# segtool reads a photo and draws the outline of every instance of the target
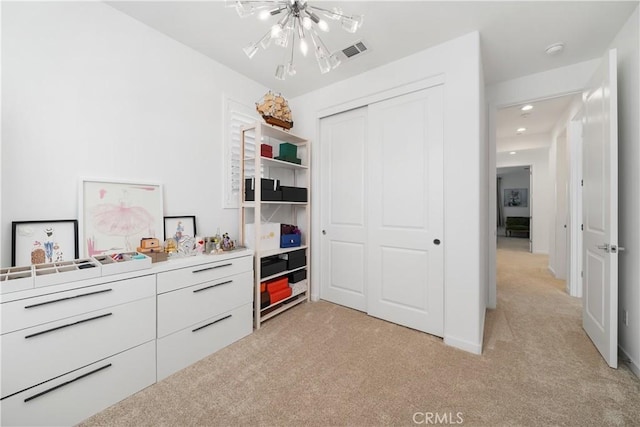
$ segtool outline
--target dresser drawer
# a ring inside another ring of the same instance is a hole
[[[155,335],[155,314],[156,302],[154,296],[136,301],[25,329],[0,336],[0,346],[2,350],[1,368],[2,372],[1,389],[3,397],[64,374],[81,367],[154,339]]]
[[[20,426],[30,426],[73,425],[133,394],[154,383],[156,378],[155,363],[155,342],[151,341],[141,345],[32,388],[0,401],[1,425]]]
[[[203,264],[195,266],[159,273],[157,276],[157,290],[158,294],[178,289],[197,284],[216,280],[233,275],[253,270],[252,256],[246,256],[239,258],[231,259]]]
[[[163,337],[171,333],[187,327],[203,320],[231,310],[241,305],[249,303],[253,300],[253,276],[251,272],[241,274],[195,285],[159,295],[157,299],[158,327],[158,337]]]
[[[70,317],[135,300],[155,295],[155,275],[149,275],[125,280],[110,282],[94,286],[87,287],[4,303],[1,306],[2,334]]]
[[[252,304],[249,303],[230,311],[187,328],[165,337],[157,340],[157,377],[158,381],[181,369],[186,367],[236,341],[252,332]]]

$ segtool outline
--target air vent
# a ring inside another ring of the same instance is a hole
[[[344,48],[337,52],[337,53],[342,61],[349,60],[359,56],[369,51],[369,48],[366,43],[362,40],[360,40],[353,44]]]

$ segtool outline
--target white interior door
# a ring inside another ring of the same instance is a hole
[[[605,56],[601,65],[589,84],[583,96],[585,111],[583,131],[583,264],[584,273],[583,288],[583,327],[608,364],[617,369],[618,256],[618,250],[617,149],[617,71],[616,52],[613,48]]]
[[[366,311],[366,234],[365,159],[367,107],[358,109],[321,119],[321,163],[322,171],[321,194],[321,222],[322,226],[321,251],[321,298],[326,300],[362,311]]]
[[[443,247],[445,243],[443,231],[443,86],[430,88],[369,105],[369,120],[368,165],[369,169],[368,208],[369,215],[367,236],[369,257],[368,274],[368,314],[438,336],[443,336]]]

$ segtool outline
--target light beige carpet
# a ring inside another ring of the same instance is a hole
[[[476,356],[444,345],[440,339],[373,318],[362,313],[325,302],[303,304],[266,323],[263,328],[235,344],[140,392],[85,421],[84,426],[409,426],[425,420],[425,413],[470,425],[538,426],[553,425],[585,426],[638,425],[640,421],[640,381],[624,366],[617,370],[608,368],[581,328],[580,302],[563,293],[564,283],[552,279],[546,269],[547,257],[521,252],[498,250],[499,308],[487,313],[484,355]]]

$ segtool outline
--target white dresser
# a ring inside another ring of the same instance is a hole
[[[149,269],[94,278],[0,295],[1,405],[1,425],[73,425],[136,392],[251,333],[252,329],[252,303],[253,258],[251,251],[240,250],[216,256],[197,256],[155,264]]]

